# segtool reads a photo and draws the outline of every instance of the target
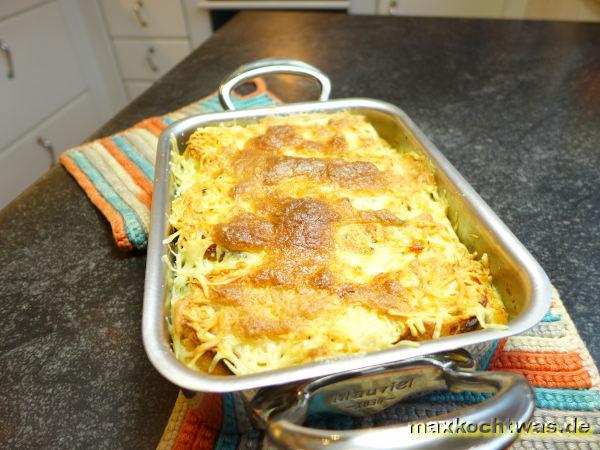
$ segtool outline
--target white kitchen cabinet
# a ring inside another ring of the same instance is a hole
[[[16,139],[30,128],[83,92],[86,88],[84,79],[75,54],[69,40],[59,6],[56,2],[50,2],[0,22],[0,39],[6,46],[0,57],[0,149]]]
[[[505,0],[505,17],[510,18],[520,18],[550,20],[600,21],[600,3],[596,0]]]
[[[98,114],[91,96],[89,92],[85,92],[56,113],[33,131],[36,136],[36,143],[38,139],[47,141],[52,146],[52,153],[55,163],[63,151],[68,149],[81,143],[97,128],[101,125]]]
[[[198,7],[198,0],[182,0],[182,5],[191,43],[193,48],[198,46],[211,36],[212,32],[212,26],[209,11],[205,9]]]
[[[61,152],[82,142],[99,124],[99,117],[90,94],[85,92],[8,147],[0,155],[0,209],[24,190],[56,162]]]
[[[483,1],[479,0],[395,0],[390,6],[390,13],[397,14],[419,16],[437,16],[441,17],[445,16],[472,17],[500,17],[502,14],[504,0],[487,0]]]
[[[0,209],[6,205],[55,163],[61,151],[79,143],[126,103],[125,91],[120,80],[116,63],[106,63],[114,59],[99,9],[94,1],[66,0],[0,0],[0,81]],[[98,14],[85,14],[96,9]]]
[[[168,39],[170,40],[152,38],[154,39],[134,40],[115,40],[113,41],[121,71],[124,79],[155,80],[163,75],[190,52],[190,45],[188,40],[180,39]]]
[[[53,155],[49,152],[39,146],[36,142],[37,137],[34,131],[32,131],[4,150],[0,155],[0,209],[5,206],[51,167],[53,163]]]
[[[105,25],[109,33],[111,46],[121,74],[121,80],[130,101],[144,91],[157,79],[163,75],[212,34],[209,13],[198,7],[195,0],[95,0],[100,7]]]
[[[456,17],[520,19],[565,20],[600,22],[600,2],[596,0],[459,0],[351,0],[350,10],[357,13],[375,11],[380,14],[404,15],[409,16]]]
[[[152,84],[152,82],[146,81],[125,81],[125,86],[129,100],[133,100],[149,88]]]
[[[0,0],[0,20],[10,16],[26,10],[44,2],[46,0]]]
[[[182,11],[180,0],[100,0],[106,19],[109,32],[114,37],[187,37],[187,31]]]
[[[65,148],[76,145],[103,122],[124,106],[127,100],[137,96],[211,34],[208,13],[195,8],[195,0],[0,0],[0,209],[44,172]],[[44,150],[44,144],[53,151]]]

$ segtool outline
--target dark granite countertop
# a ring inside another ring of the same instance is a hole
[[[596,361],[600,359],[600,316],[596,310],[600,300],[600,25],[590,24],[345,16],[341,14],[242,13],[94,135],[111,134],[145,117],[170,111],[212,92],[221,78],[241,63],[265,57],[291,57],[317,65],[332,77],[334,97],[364,96],[387,100],[403,108],[459,169],[541,263],[554,282]],[[145,254],[121,254],[115,249],[108,224],[66,172],[57,165],[0,214],[0,299],[3,316],[0,339],[0,448],[150,448],[157,444],[177,394],[177,388],[163,379],[149,364],[143,350],[140,333]],[[283,95],[293,96],[291,85],[282,83]]]

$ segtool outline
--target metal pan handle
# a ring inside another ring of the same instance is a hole
[[[524,378],[517,374],[506,372],[475,372],[466,370],[445,354],[430,357],[416,358],[407,362],[346,375],[328,377],[298,386],[286,396],[285,392],[270,393],[271,403],[267,402],[264,394],[256,397],[251,405],[265,427],[272,442],[279,447],[291,448],[339,450],[344,449],[397,449],[424,450],[444,448],[444,450],[473,449],[503,449],[516,439],[516,425],[530,419],[534,409],[534,397],[532,389]],[[451,413],[403,424],[358,430],[327,430],[310,428],[300,425],[305,419],[309,410],[333,411],[351,413],[353,408],[358,407],[354,415],[364,415],[365,411],[358,411],[373,405],[383,405],[383,409],[402,399],[445,387],[453,392],[471,391],[496,393],[493,397],[478,404],[456,410]],[[429,427],[437,427],[438,433],[434,433]],[[442,432],[452,428],[454,433]]]
[[[237,85],[256,77],[272,74],[286,74],[297,75],[316,80],[320,84],[321,92],[318,100],[325,101],[329,99],[331,92],[331,82],[327,75],[317,68],[309,64],[297,60],[268,58],[260,60],[240,66],[223,81],[219,88],[219,99],[221,104],[225,110],[236,110],[235,106],[231,98],[231,92]]]

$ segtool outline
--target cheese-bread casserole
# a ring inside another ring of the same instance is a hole
[[[430,162],[418,152],[392,148],[360,114],[342,113],[267,117],[253,124],[201,127],[192,134],[183,153],[173,150],[170,167],[175,190],[170,213],[172,258],[167,261],[171,269],[169,323],[175,355],[190,367],[209,372],[226,367],[235,374],[246,374],[313,361],[363,353],[489,327],[506,328],[507,314],[499,295],[492,284],[486,255],[471,254],[458,238],[446,214],[447,203],[438,191]]]

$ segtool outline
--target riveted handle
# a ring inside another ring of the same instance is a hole
[[[444,450],[473,449],[504,449],[517,438],[515,424],[524,422],[530,418],[534,409],[534,397],[532,389],[522,375],[506,372],[475,372],[456,363],[455,357],[445,358],[442,354],[434,357],[422,357],[386,366],[322,378],[296,387],[287,393],[278,391],[271,402],[265,401],[270,395],[258,395],[252,403],[253,410],[262,421],[273,443],[284,448],[301,448],[309,450],[374,449]],[[491,398],[478,404],[458,409],[451,413],[412,422],[374,428],[355,430],[327,430],[310,428],[301,425],[310,411],[339,412],[356,415],[375,412],[416,394],[439,390],[444,388],[457,392],[470,391],[495,393]],[[434,433],[426,424],[439,424],[437,430],[455,429],[455,433]],[[380,409],[370,410],[378,405],[383,405]]]
[[[7,61],[8,67],[6,76],[10,79],[14,78],[15,74],[13,61],[12,54],[11,50],[7,43],[3,42],[5,41],[0,40],[0,49],[5,55]]]
[[[273,59],[269,58],[242,65],[239,67],[222,82],[219,88],[219,98],[222,106],[227,110],[236,110],[235,106],[231,98],[231,92],[237,85],[256,77],[273,74],[286,74],[297,75],[315,80],[319,83],[321,90],[319,97],[319,101],[325,101],[329,99],[331,91],[331,82],[328,76],[316,67],[298,60],[284,59]]]

